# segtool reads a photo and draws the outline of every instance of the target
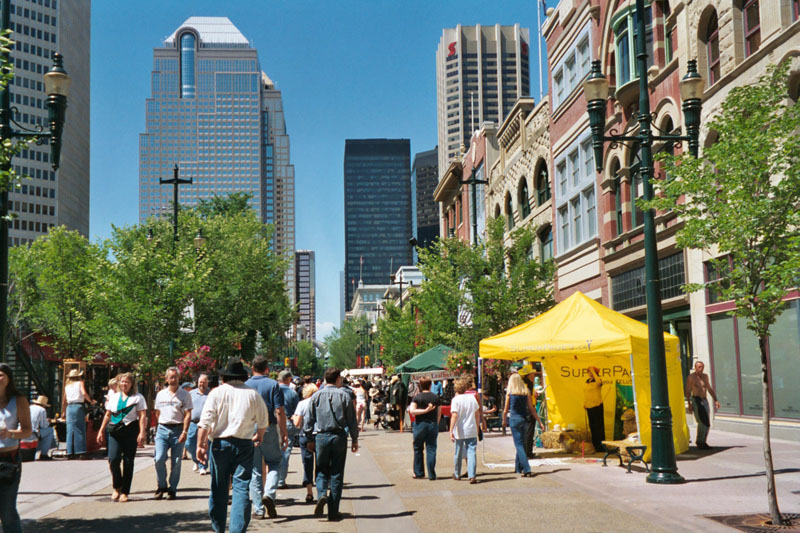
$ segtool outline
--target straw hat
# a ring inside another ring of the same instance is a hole
[[[48,402],[48,397],[44,395],[39,395],[32,403],[39,405],[46,408],[50,407],[49,403]]]
[[[83,376],[83,371],[82,371],[78,369],[73,369],[68,373],[67,378],[77,378]]]

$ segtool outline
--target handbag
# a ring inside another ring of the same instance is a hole
[[[125,427],[125,424],[121,422],[117,423],[108,423],[107,428],[108,435],[118,439],[122,432]]]
[[[483,436],[483,432],[481,428],[478,428],[478,441],[482,441],[484,437]]]
[[[0,485],[9,485],[14,482],[17,476],[21,471],[21,465],[15,462],[0,461]]]

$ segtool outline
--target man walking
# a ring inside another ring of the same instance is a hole
[[[287,488],[286,483],[286,479],[288,472],[288,465],[291,454],[294,439],[298,431],[291,420],[299,402],[299,397],[296,391],[291,388],[292,376],[290,370],[284,370],[279,374],[278,379],[280,385],[280,389],[283,394],[284,402],[284,411],[287,422],[288,443],[282,453],[282,459],[278,471],[278,488],[283,489]]]
[[[413,446],[414,456],[413,465],[413,479],[423,479],[425,472],[423,458],[423,449],[425,449],[427,462],[428,477],[431,481],[436,479],[435,471],[438,431],[441,416],[440,407],[440,399],[438,395],[431,392],[431,378],[424,377],[419,380],[420,393],[414,396],[409,407],[409,414],[415,416],[415,423],[413,429]]]
[[[165,493],[170,500],[175,499],[177,487],[180,477],[182,454],[188,432],[193,404],[189,392],[179,387],[178,377],[179,373],[176,367],[169,367],[166,372],[167,387],[157,394],[154,408],[158,423],[155,439],[155,467],[157,482],[157,489],[154,495],[155,499],[161,499]],[[170,469],[169,486],[167,482],[167,470],[166,465],[168,452],[170,457]]]
[[[350,395],[340,388],[342,380],[339,368],[327,368],[324,375],[326,385],[312,396],[304,422],[304,430],[308,439],[308,449],[316,452],[316,480],[318,501],[315,510],[315,516],[322,517],[326,503],[328,507],[328,520],[336,521],[341,519],[339,508],[343,484],[343,478],[347,449],[347,436],[348,430],[352,440],[351,449],[354,453],[358,451],[358,427],[353,402]]]
[[[186,444],[186,448],[194,464],[193,470],[198,471],[200,475],[204,475],[208,474],[207,465],[198,461],[196,452],[197,446],[197,440],[198,424],[206,400],[210,391],[208,384],[209,382],[207,374],[203,373],[197,377],[197,388],[191,390],[190,393],[193,407],[192,412],[192,417],[188,432]]]
[[[231,359],[225,368],[219,372],[223,384],[210,392],[204,406],[198,425],[198,436],[197,455],[201,462],[209,465],[211,480],[211,493],[209,499],[209,514],[214,532],[225,533],[229,488],[232,484],[232,491],[230,533],[240,533],[246,531],[249,524],[251,511],[248,493],[253,467],[254,447],[260,444],[268,423],[268,416],[266,406],[258,393],[245,385],[243,381],[248,377],[241,360]],[[209,437],[212,441],[209,454]]]
[[[47,396],[39,395],[30,405],[30,414],[32,431],[32,435],[27,439],[23,439],[23,442],[32,442],[38,440],[37,449],[40,453],[39,460],[48,460],[52,458],[48,455],[50,450],[57,447],[55,440],[54,431],[50,425],[47,417],[46,408],[50,407]]]
[[[711,386],[708,376],[704,372],[704,363],[700,361],[696,361],[694,367],[694,372],[689,375],[687,379],[685,392],[689,408],[689,413],[693,413],[697,424],[696,447],[702,450],[708,450],[712,448],[706,442],[710,426],[710,411],[707,396],[710,393],[715,403],[715,408],[719,409],[720,405],[715,392]]]
[[[250,483],[250,493],[256,509],[255,514],[256,518],[265,518],[265,513],[271,518],[277,517],[275,505],[278,482],[279,467],[283,458],[282,452],[288,444],[286,417],[284,406],[284,397],[276,380],[270,378],[266,375],[268,366],[265,358],[258,356],[253,360],[253,376],[245,384],[258,392],[267,408],[269,420],[269,426],[266,430],[261,445],[255,449],[253,459],[253,474]],[[269,470],[264,477],[262,472],[264,462]]]

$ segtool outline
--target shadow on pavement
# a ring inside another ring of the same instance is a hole
[[[208,532],[211,528],[210,520],[205,514],[193,511],[178,513],[160,513],[156,516],[149,515],[141,516],[126,516],[104,519],[41,519],[24,524],[25,532],[38,533],[117,533],[121,531],[130,532],[153,532],[156,522],[158,531],[166,533],[191,532]]]
[[[695,447],[691,447],[688,451],[676,456],[677,461],[694,461],[715,455],[722,452],[732,449],[741,448],[746,448],[743,446],[715,446],[709,450],[701,450]]]
[[[375,500],[379,499],[378,496],[372,495],[365,495],[361,496],[353,497],[342,496],[341,500]]]
[[[394,487],[394,484],[389,483],[387,484],[353,484],[345,482],[344,484],[344,488],[351,489],[362,489],[383,488]]]
[[[757,473],[745,474],[741,474],[735,475],[703,478],[691,479],[686,479],[687,483],[703,482],[736,479],[757,477],[761,477],[765,476],[765,471],[755,472]],[[800,468],[786,468],[782,469],[777,469],[773,471],[777,475],[779,474],[794,473],[800,472]]]

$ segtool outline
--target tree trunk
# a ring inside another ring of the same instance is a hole
[[[782,525],[782,517],[778,505],[770,438],[770,392],[771,386],[767,361],[766,340],[766,336],[759,336],[759,344],[761,355],[762,379],[762,411],[763,433],[763,449],[767,487],[768,502],[771,519],[773,525]]]

